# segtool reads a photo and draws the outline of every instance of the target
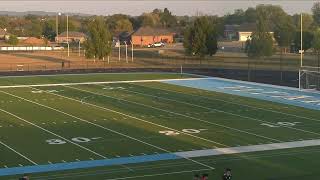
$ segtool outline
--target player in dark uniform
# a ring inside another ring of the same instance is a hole
[[[232,178],[231,169],[229,168],[227,168],[224,173],[222,177],[222,180],[231,180]]]
[[[24,176],[18,179],[20,180],[29,180],[28,176],[26,174],[24,175],[22,175]]]
[[[208,174],[204,174],[203,173],[202,178],[201,180],[208,180]]]
[[[200,180],[200,176],[197,174],[195,174],[193,180]]]

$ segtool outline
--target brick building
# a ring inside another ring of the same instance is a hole
[[[142,27],[132,34],[131,39],[133,45],[142,46],[146,46],[153,43],[158,42],[173,43],[173,39],[174,33],[170,32],[168,29],[158,28],[146,27]]]

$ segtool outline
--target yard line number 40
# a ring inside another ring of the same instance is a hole
[[[300,122],[277,122],[275,123],[263,123],[260,125],[265,126],[272,128],[285,127],[291,126],[289,127],[294,126],[297,124],[302,123]]]
[[[197,134],[203,131],[208,130],[206,129],[182,129],[181,132],[186,133],[193,134]],[[169,130],[165,130],[163,131],[159,131],[160,134],[163,134],[169,136],[174,136],[182,134],[178,131]]]

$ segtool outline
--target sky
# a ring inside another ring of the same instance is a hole
[[[84,0],[80,1],[74,0],[59,0],[43,1],[39,0],[35,1],[26,1],[18,0],[4,1],[0,0],[0,11],[37,11],[60,12],[65,12],[80,13],[100,15],[108,15],[121,13],[131,15],[139,15],[145,12],[149,12],[156,8],[160,8],[162,9],[166,7],[176,15],[195,15],[198,13],[212,15],[217,15],[221,16],[230,13],[239,8],[246,9],[249,7],[254,7],[259,4],[269,4],[280,5],[287,13],[291,14],[305,12],[311,12],[311,7],[315,1],[309,0],[268,0],[270,1],[262,0],[208,0],[204,1],[198,0],[165,0],[161,1],[155,0],[142,0],[138,1],[134,0],[120,0],[116,1],[108,0]]]

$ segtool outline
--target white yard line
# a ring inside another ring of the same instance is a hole
[[[221,148],[204,150],[188,151],[184,152],[180,152],[174,153],[176,155],[182,157],[186,157],[191,158],[200,157],[211,156],[224,155],[235,154],[253,152],[276,150],[288,149],[306,147],[316,146],[320,146],[320,139],[317,139],[313,140],[298,141],[290,142],[279,143],[265,144],[259,145],[245,146],[235,147],[225,148]]]
[[[67,142],[68,142],[79,147],[100,157],[105,159],[108,158],[96,152],[85,147],[73,142],[73,141],[68,140],[68,139],[61,136],[53,132],[41,127],[18,116],[5,110],[0,108],[0,112],[1,111],[14,117],[22,121],[24,121],[24,122],[36,127],[50,134],[60,138]],[[5,91],[4,93],[6,93]]]
[[[0,144],[4,146],[10,150],[17,154],[28,161],[35,165],[39,165],[33,161],[29,158],[17,151],[8,145],[1,141],[0,140]]]
[[[66,87],[93,94],[119,100],[135,104],[149,108],[155,109],[161,111],[179,116],[182,116],[191,119],[201,122],[205,122],[205,123],[221,127],[235,131],[247,134],[261,138],[270,140],[278,142],[284,142],[277,139],[272,138],[245,131],[227,126],[216,123],[211,122],[198,118],[197,118],[179,113],[166,110],[147,105],[141,103],[130,101],[125,99],[117,98],[100,93],[96,93],[91,91],[88,91],[83,89],[67,86]],[[191,135],[198,138],[201,138],[197,136]],[[184,133],[184,134],[188,134],[189,135],[188,133]],[[205,140],[210,141],[212,140],[207,140],[207,139]],[[202,138],[204,140],[206,138]],[[178,132],[180,132],[179,130]],[[182,131],[181,133],[183,133]]]
[[[192,106],[214,111],[227,114],[229,115],[236,116],[243,118],[249,119],[255,121],[266,123],[274,123],[272,122],[263,120],[246,116],[236,114],[220,110],[213,108],[211,108],[204,106],[188,103],[189,102],[180,101],[172,99],[159,96],[150,95],[150,94],[141,93],[129,90],[122,90],[120,91],[125,91],[133,93],[142,95],[147,96],[163,99],[170,101],[176,102]],[[294,130],[303,132],[316,135],[320,135],[320,133],[315,132],[311,131],[309,131],[302,129],[291,127],[290,126],[278,125],[285,128],[292,129]]]
[[[136,141],[154,148],[168,153],[173,153],[170,151],[160,147],[146,142],[135,138],[130,136],[111,129],[105,127],[94,123],[89,121],[73,115],[57,109],[53,108],[49,106],[32,101],[16,95],[4,91],[0,91],[1,92],[16,98],[21,99],[28,102],[47,108],[60,113],[87,123],[95,126],[109,131],[114,133],[128,138],[132,140]],[[87,104],[86,102],[82,102],[78,100],[71,98],[67,98],[67,97],[55,94],[55,93],[48,92],[46,93],[51,94],[63,97],[74,101],[79,102],[83,104]],[[184,158],[186,159],[196,163],[203,166],[212,169],[216,169],[212,167],[207,165],[188,158]],[[63,139],[66,140],[66,141],[79,146],[79,147],[83,147],[82,146],[77,144],[62,137],[59,138]],[[32,123],[31,124],[36,126],[44,130],[46,130],[45,129],[38,126]],[[26,122],[30,123],[31,122],[25,121]],[[126,115],[122,113],[121,113],[121,114]],[[11,114],[14,116],[16,115]],[[50,131],[47,130],[49,133]],[[117,111],[112,111],[115,112]],[[119,112],[117,112],[118,113],[119,115]]]
[[[71,83],[63,83],[45,84],[40,84],[22,85],[16,85],[0,86],[0,89],[14,88],[33,87],[49,87],[62,86],[66,86],[83,85],[102,84],[109,84],[124,83],[128,83],[147,82],[161,82],[168,81],[183,80],[181,81],[188,80],[194,80],[205,79],[209,79],[207,78],[186,78],[184,79],[165,79],[147,80],[132,80],[126,81],[128,80],[120,81],[111,81],[89,82]]]
[[[189,136],[206,141],[212,143],[213,143],[216,145],[220,145],[226,147],[228,147],[229,146],[215,141],[214,141],[190,134],[182,131],[162,125],[145,120],[140,118],[123,113],[107,108],[90,103],[87,102],[85,103],[91,106],[97,107],[97,108],[113,112],[132,118],[133,118],[140,121],[157,126],[163,128],[171,130]],[[97,93],[96,93],[89,91],[88,91],[81,89],[68,86],[64,86],[66,87],[78,90],[79,91],[87,92],[88,93],[97,95],[101,96],[105,96],[106,95],[101,94]],[[53,93],[53,94],[64,97],[70,99],[74,99],[64,96]],[[110,98],[116,99],[119,100],[126,101],[126,100],[110,97]],[[108,97],[110,96],[106,96],[107,98]],[[150,107],[148,106],[147,106],[148,108]]]
[[[308,117],[297,115],[292,114],[279,111],[277,111],[269,109],[252,106],[245,104],[241,104],[230,101],[228,101],[211,97],[201,96],[203,95],[189,94],[183,93],[183,92],[166,89],[153,87],[142,85],[138,85],[138,86],[145,87],[152,89],[154,89],[162,91],[172,92],[178,94],[182,94],[186,96],[191,96],[201,98],[208,100],[218,101],[223,102],[228,104],[232,104],[244,107],[248,107],[254,109],[258,109],[264,111],[266,111],[279,114],[285,115],[298,118],[310,120],[320,122],[320,120]],[[202,90],[208,93],[212,93],[212,91],[204,90]],[[216,93],[220,93],[218,92],[213,92]],[[133,84],[135,85],[137,86],[137,84]],[[185,88],[189,88],[191,87],[187,87]],[[235,94],[234,96],[236,96]]]

